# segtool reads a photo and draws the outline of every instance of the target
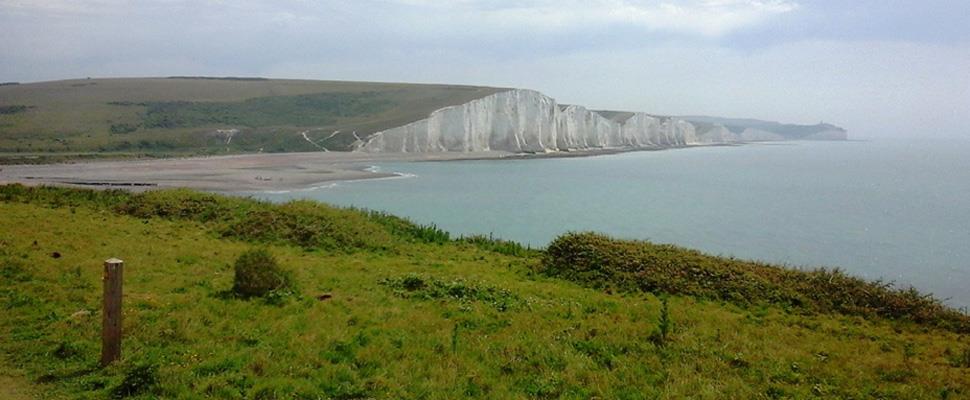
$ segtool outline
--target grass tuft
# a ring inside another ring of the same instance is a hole
[[[461,237],[458,241],[474,245],[484,250],[495,252],[501,254],[518,257],[533,256],[538,255],[539,251],[532,249],[517,242],[495,238],[491,235],[487,236],[481,235],[471,235],[473,236]]]

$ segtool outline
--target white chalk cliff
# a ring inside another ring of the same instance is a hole
[[[611,148],[663,148],[702,144],[727,143],[749,140],[775,140],[766,132],[749,132],[739,135],[718,124],[707,126],[702,134],[695,125],[682,119],[654,116],[644,113],[607,113],[615,118],[607,118],[603,114],[575,105],[561,106],[553,99],[533,90],[515,89],[498,93],[462,104],[433,111],[428,118],[405,125],[374,133],[356,143],[354,151],[394,153],[507,151],[516,153],[527,152],[531,153]]]

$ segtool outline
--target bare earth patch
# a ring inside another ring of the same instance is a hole
[[[8,400],[23,400],[37,398],[33,395],[34,391],[26,378],[15,371],[5,370],[0,372],[0,398]]]

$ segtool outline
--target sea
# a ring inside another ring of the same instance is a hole
[[[479,234],[517,241],[535,247],[543,247],[560,234],[571,231],[596,231],[620,238],[639,239],[699,249],[705,253],[773,262],[795,268],[835,267],[865,279],[892,281],[897,287],[915,287],[961,309],[970,306],[970,140],[887,139],[866,141],[824,142],[785,142],[633,152],[589,157],[429,162],[389,162],[370,166],[371,170],[396,173],[398,178],[331,183],[308,190],[252,194],[275,202],[307,198],[337,205],[382,210],[424,224],[435,224],[456,236]]]

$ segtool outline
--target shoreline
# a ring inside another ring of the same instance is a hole
[[[185,188],[224,193],[253,192],[283,192],[312,190],[339,182],[395,178],[401,177],[400,173],[372,171],[373,164],[384,162],[441,162],[491,160],[529,160],[536,159],[590,157],[644,151],[655,151],[710,147],[732,147],[751,143],[711,144],[668,147],[610,148],[542,153],[476,152],[404,153],[320,152],[246,154],[174,158],[98,161],[50,164],[21,164],[0,166],[0,184],[50,185],[55,186],[140,191],[165,188]]]

